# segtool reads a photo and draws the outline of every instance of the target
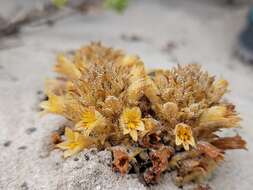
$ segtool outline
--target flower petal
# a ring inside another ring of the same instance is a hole
[[[128,129],[125,127],[123,127],[123,134],[125,135],[130,133],[129,129]]]
[[[84,128],[83,122],[81,121],[80,121],[75,125],[75,129],[78,130],[83,130]]]
[[[189,149],[189,144],[187,143],[183,143],[183,146],[186,151],[190,150]]]
[[[130,133],[130,135],[134,141],[137,141],[138,137],[137,131],[135,130],[131,130]]]
[[[196,145],[195,140],[192,136],[188,143],[194,147],[196,147]]]
[[[175,142],[177,146],[181,145],[182,143],[181,139],[177,136],[176,137]]]
[[[137,127],[139,128],[135,128],[140,131],[144,131],[145,129],[144,123],[141,121],[139,126]]]
[[[66,127],[65,130],[65,135],[68,141],[74,141],[75,139],[75,134],[74,133],[70,128]]]
[[[85,136],[89,136],[92,131],[94,127],[94,124],[93,127],[85,128],[84,127],[83,134]]]
[[[83,150],[83,147],[81,146],[77,146],[73,149],[71,149],[64,151],[63,157],[66,158],[75,154],[76,154],[82,150]]]
[[[48,110],[50,106],[48,101],[44,101],[40,103],[39,106],[44,109],[47,110]]]
[[[69,150],[64,151],[64,153],[63,157],[65,158],[69,157],[74,154],[73,150],[69,149]]]
[[[67,141],[60,143],[56,145],[56,147],[61,149],[64,150],[68,149],[69,147],[69,142]]]
[[[77,79],[81,77],[81,75],[80,71],[76,68],[75,64],[72,63],[68,58],[63,55],[58,55],[57,61],[57,65],[56,63],[54,70],[59,73],[69,78],[70,79]]]

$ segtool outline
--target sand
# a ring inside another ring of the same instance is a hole
[[[73,50],[92,41],[100,41],[109,46],[123,49],[129,53],[138,54],[149,68],[169,68],[178,64],[199,63],[212,74],[229,80],[231,92],[225,97],[236,104],[242,118],[241,128],[235,129],[232,134],[240,133],[248,142],[248,151],[232,151],[226,154],[225,161],[207,183],[214,189],[231,190],[231,189],[250,190],[253,185],[253,108],[253,65],[245,64],[234,56],[237,36],[244,25],[246,15],[248,7],[247,3],[239,3],[236,7],[226,6],[219,0],[215,1],[205,0],[184,0],[159,1],[147,0],[143,1],[134,1],[123,15],[119,15],[112,12],[94,11],[85,15],[75,15],[59,21],[52,26],[29,26],[23,29],[19,37],[1,41],[1,44],[11,44],[10,48],[0,50],[0,189],[7,190],[60,190],[127,189],[131,190],[138,189],[167,189],[174,190],[178,188],[170,181],[170,174],[163,175],[159,185],[147,187],[140,182],[137,176],[129,175],[122,177],[111,170],[111,154],[107,151],[97,152],[93,150],[85,151],[67,160],[62,160],[62,152],[56,150],[50,151],[49,141],[51,132],[64,124],[66,119],[53,115],[49,115],[42,118],[38,117],[38,105],[43,97],[42,91],[45,79],[54,76],[52,69],[56,54],[60,52]],[[7,14],[9,9],[13,9],[13,0],[1,4],[0,12]],[[188,186],[183,189],[189,189],[192,187]]]

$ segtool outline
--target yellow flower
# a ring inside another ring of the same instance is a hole
[[[55,66],[54,70],[59,73],[64,75],[70,79],[79,79],[81,77],[81,73],[77,68],[75,64],[73,63],[63,55],[59,55],[57,59],[57,64]]]
[[[145,80],[143,79],[137,79],[139,80],[134,80],[136,81],[132,83],[128,88],[127,92],[128,98],[128,102],[130,102],[132,104],[138,104],[138,100],[143,96],[143,91],[145,87]]]
[[[218,81],[214,83],[214,89],[217,91],[222,91],[223,93],[227,90],[228,86],[228,81],[224,80],[225,79],[222,79],[218,80]]]
[[[50,113],[61,114],[63,112],[64,108],[64,104],[63,97],[55,95],[55,94],[50,93],[48,96],[48,100],[46,101],[44,101],[40,103],[40,107],[44,109],[42,113],[42,114],[45,113]]]
[[[234,107],[232,106],[220,105],[222,106],[214,106],[205,110],[202,114],[200,118],[200,125],[202,126],[215,125],[213,124],[218,125],[224,127],[234,127],[237,125],[240,120],[240,119],[234,110]]]
[[[142,132],[141,131],[140,137],[144,137],[147,133],[155,129],[158,125],[158,121],[152,118],[144,118],[143,121],[145,128]]]
[[[170,102],[166,102],[168,103],[163,104],[162,109],[162,113],[164,117],[168,120],[176,119],[178,112],[178,107],[176,103]]]
[[[85,55],[83,54],[82,53],[82,49],[78,51],[77,51],[74,56],[73,61],[76,67],[77,68],[82,72],[86,71],[84,70],[87,69],[87,59]]]
[[[182,144],[183,144],[183,146],[185,150],[189,150],[189,145],[192,145],[193,147],[197,146],[195,145],[195,141],[193,137],[191,128],[190,126],[183,123],[181,123],[176,125],[174,133],[176,137],[176,145],[178,146]]]
[[[81,134],[77,132],[72,131],[70,128],[65,128],[65,133],[66,141],[63,142],[56,145],[56,147],[61,149],[64,150],[64,158],[66,158],[79,152],[85,148],[89,148],[94,142],[90,137],[85,137]]]
[[[213,84],[213,87],[210,94],[211,95],[210,98],[210,103],[217,103],[228,90],[228,81],[224,80],[225,79],[221,79],[217,81]]]
[[[78,130],[82,130],[84,133],[84,135],[89,136],[89,135],[94,128],[98,126],[104,126],[106,121],[105,122],[105,118],[102,115],[102,114],[97,111],[96,111],[94,107],[90,107],[85,109],[82,115],[81,121],[76,124],[75,128]]]
[[[226,114],[227,110],[225,106],[214,106],[210,108],[203,112],[203,113],[200,118],[200,122],[202,123],[207,122],[216,121],[224,118],[225,114]]]
[[[139,63],[141,62],[139,58],[137,57],[139,56],[131,55],[126,55],[120,60],[120,64],[127,67],[132,67],[132,66],[137,64],[135,63]]]
[[[135,108],[128,108],[124,109],[124,110],[121,116],[120,121],[120,126],[121,126],[123,130],[123,134],[126,135],[126,134],[130,134],[130,135],[134,141],[137,141],[138,136],[137,131],[144,131],[144,125],[141,118],[141,112],[139,108],[137,107],[133,107]]]

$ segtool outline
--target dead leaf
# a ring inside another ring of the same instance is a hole
[[[149,133],[145,135],[139,142],[141,145],[142,146],[148,148],[158,148],[162,145],[161,143],[161,139],[157,133]]]
[[[211,190],[211,188],[208,184],[206,185],[199,185],[193,190]]]
[[[201,163],[197,160],[189,159],[182,161],[182,167],[185,168],[192,168],[196,167]]]
[[[113,169],[116,171],[120,172],[122,176],[124,175],[128,172],[129,164],[130,159],[127,153],[126,152],[119,149],[114,149],[113,152],[113,158],[114,156],[113,165]]]
[[[213,159],[217,161],[222,160],[223,160],[224,156],[224,151],[207,142],[201,141],[199,141],[197,145],[197,150],[202,153],[203,153]]]
[[[150,156],[151,161],[153,166],[147,170],[144,174],[144,180],[145,180],[147,184],[153,184],[157,183],[160,177],[161,173],[165,171],[168,167],[168,159],[172,156],[173,152],[173,149],[168,147],[164,147],[166,146],[162,147],[158,150],[151,153]]]
[[[58,132],[53,132],[51,135],[51,137],[53,144],[60,144],[58,143],[62,142],[61,136],[60,136]]]
[[[62,137],[60,136],[64,135],[65,128],[66,126],[65,125],[63,126],[58,129],[54,131],[53,132],[51,135],[51,140],[53,144],[57,144],[62,142]]]
[[[220,138],[211,142],[211,144],[212,144],[217,147],[224,150],[229,149],[247,149],[246,146],[246,141],[241,138],[241,136],[237,135],[233,137],[228,137]]]

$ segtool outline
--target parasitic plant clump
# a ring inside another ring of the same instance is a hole
[[[230,149],[246,149],[246,142],[238,135],[231,137],[224,137],[218,132],[239,126],[240,118],[235,110],[235,106],[222,99],[223,95],[228,91],[228,82],[223,79],[217,80],[204,71],[197,65],[178,66],[168,70],[155,70],[151,72],[146,71],[143,63],[139,57],[126,55],[121,51],[105,47],[98,43],[93,43],[78,50],[72,55],[59,55],[54,70],[60,75],[55,79],[46,80],[45,92],[49,99],[41,103],[44,113],[50,113],[62,115],[71,122],[72,126],[65,128],[65,134],[54,135],[55,147],[63,150],[65,158],[91,147],[95,147],[100,150],[105,149],[111,150],[114,158],[112,165],[114,170],[119,172],[123,175],[130,172],[134,172],[142,176],[147,184],[154,184],[158,182],[162,173],[169,171],[174,173],[173,179],[178,186],[194,181],[200,182],[207,178],[219,165],[223,161],[225,152]]]

